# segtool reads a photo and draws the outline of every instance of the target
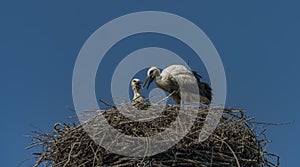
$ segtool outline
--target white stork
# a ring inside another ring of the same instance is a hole
[[[150,103],[146,102],[145,101],[140,92],[142,86],[139,84],[143,83],[138,79],[137,80],[136,78],[132,80],[131,85],[134,95],[134,96],[131,102],[134,107],[138,109],[143,110],[147,109],[150,105]]]
[[[193,100],[205,104],[209,104],[211,103],[212,95],[212,90],[210,86],[206,83],[200,81],[201,76],[196,72],[194,71],[188,70],[185,66],[179,65],[171,65],[163,70],[161,74],[160,71],[157,67],[152,67],[148,70],[147,74],[147,78],[144,84],[144,87],[148,82],[147,89],[148,89],[150,84],[154,81],[152,80],[154,80],[157,86],[165,91],[167,91],[176,103],[176,104],[180,104],[181,98],[182,100],[179,88],[179,81],[180,83],[180,87],[186,89],[183,91],[188,91],[188,96],[191,96],[187,98],[194,98]],[[198,86],[198,89],[193,89],[193,86]],[[197,99],[195,100],[195,97],[200,98],[199,101]]]

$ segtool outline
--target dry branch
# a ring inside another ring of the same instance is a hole
[[[215,131],[208,139],[203,142],[198,141],[199,133],[208,112],[206,106],[199,109],[197,120],[188,134],[177,144],[168,150],[153,156],[141,158],[136,158],[123,156],[112,153],[96,144],[85,131],[82,125],[59,124],[55,124],[53,132],[45,134],[36,132],[36,136],[32,136],[33,142],[29,148],[41,146],[42,148],[41,153],[36,153],[37,157],[36,167],[42,164],[46,166],[61,167],[75,167],[79,166],[86,167],[111,166],[204,166],[202,167],[210,166],[214,167],[221,166],[262,167],[260,166],[272,167],[279,166],[279,156],[264,151],[264,147],[267,142],[264,132],[256,133],[255,129],[258,125],[250,122],[253,118],[247,118],[242,110],[238,110],[230,108],[226,108],[223,113],[222,117]],[[167,106],[159,117],[151,121],[145,122],[141,122],[133,121],[119,113],[115,108],[101,111],[104,116],[111,126],[123,133],[134,136],[150,136],[166,130],[170,124],[176,117],[178,113],[177,108],[172,106]],[[102,131],[95,126],[94,131]]]

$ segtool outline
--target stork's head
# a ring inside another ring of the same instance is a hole
[[[160,70],[156,67],[152,67],[148,70],[147,75],[147,77],[145,82],[143,86],[145,86],[148,82],[147,89],[148,89],[150,85],[156,77],[160,75]]]
[[[135,90],[139,91],[141,88],[141,83],[143,83],[139,80],[141,79],[134,78],[131,82],[132,89]]]

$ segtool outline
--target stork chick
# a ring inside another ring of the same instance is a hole
[[[140,110],[146,110],[150,105],[150,103],[146,102],[145,101],[140,92],[141,88],[142,88],[141,83],[142,83],[138,78],[137,80],[136,78],[132,80],[131,85],[134,95],[134,96],[131,102],[134,107]]]
[[[147,78],[144,84],[144,87],[148,82],[147,89],[148,89],[150,84],[151,84],[154,80],[158,88],[162,89],[167,92],[171,94],[170,95],[176,103],[176,104],[180,104],[181,100],[179,86],[178,82],[179,80],[183,87],[188,88],[195,82],[197,82],[199,92],[196,92],[194,88],[190,88],[189,93],[192,95],[200,95],[200,97],[200,99],[192,99],[194,100],[204,104],[209,104],[211,103],[212,95],[212,90],[210,86],[206,83],[200,81],[201,76],[196,72],[194,71],[188,70],[185,66],[179,65],[171,65],[163,70],[161,74],[160,71],[157,67],[152,67],[148,70],[147,74]],[[199,96],[192,96],[195,97],[199,97]]]

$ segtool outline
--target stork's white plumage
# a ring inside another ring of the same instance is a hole
[[[160,70],[156,67],[152,67],[148,70],[147,74],[147,78],[145,82],[144,87],[148,82],[147,89],[153,80],[154,80],[157,86],[163,90],[168,92],[177,104],[180,104],[181,99],[182,99],[181,95],[185,95],[184,99],[190,101],[194,101],[193,102],[197,101],[204,104],[210,104],[212,97],[212,90],[210,86],[206,83],[200,81],[201,76],[194,71],[192,71],[181,65],[172,65],[164,69],[160,74]],[[182,93],[179,92],[182,91]]]
[[[140,80],[135,78],[135,79],[132,80],[131,85],[134,95],[134,96],[131,102],[134,107],[141,110],[147,109],[150,105],[150,103],[145,102],[145,101],[140,92],[141,88],[141,82]]]

